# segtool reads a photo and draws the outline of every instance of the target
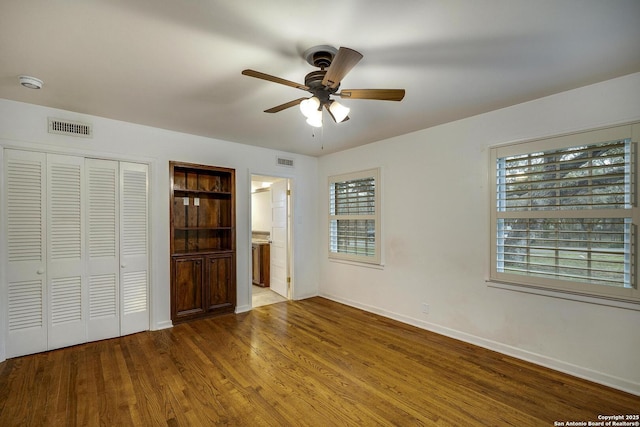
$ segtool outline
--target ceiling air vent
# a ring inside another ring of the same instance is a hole
[[[293,168],[294,166],[294,160],[292,159],[280,157],[277,157],[277,165],[280,166],[289,167]]]
[[[48,120],[48,132],[50,133],[81,137],[92,138],[93,134],[92,129],[92,125],[84,123],[65,120],[50,118]]]

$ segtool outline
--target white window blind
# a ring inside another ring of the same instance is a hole
[[[329,257],[373,263],[380,263],[379,208],[378,198],[379,186],[379,169],[375,169],[354,173],[330,177],[329,182]]]
[[[635,149],[630,137],[594,142],[586,136],[587,143],[568,146],[555,146],[547,140],[493,149],[495,189],[493,193],[492,234],[492,278],[503,281],[604,295],[637,296],[635,233]],[[573,137],[569,141],[575,144],[580,140]],[[562,145],[563,138],[558,138],[558,145]]]

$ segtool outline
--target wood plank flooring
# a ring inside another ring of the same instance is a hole
[[[640,398],[346,306],[321,298],[263,306],[241,315],[229,315],[180,324],[169,330],[142,333],[9,360],[0,364],[0,426],[363,426],[383,425],[454,426],[553,426],[555,421],[598,421],[598,415],[637,414],[640,410]]]

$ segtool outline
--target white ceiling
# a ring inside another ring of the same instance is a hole
[[[1,0],[0,5],[0,97],[220,139],[310,155],[323,155],[627,74],[640,71],[640,0],[441,0],[349,0],[182,0]],[[313,69],[300,55],[310,47],[322,44],[351,47],[365,57],[342,81],[342,88],[406,88],[404,101],[340,100],[351,109],[350,120],[337,126],[325,113],[323,130],[312,129],[296,107],[271,115],[262,111],[308,94],[301,90],[241,75],[242,69],[249,68],[304,84],[304,76]],[[18,78],[22,73],[44,79],[44,87],[38,91],[19,87]]]

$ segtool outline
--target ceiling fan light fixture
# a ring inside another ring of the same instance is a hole
[[[322,110],[314,110],[307,118],[306,123],[314,127],[322,127]]]
[[[329,111],[337,123],[341,123],[349,115],[350,109],[341,104],[336,101],[332,101],[329,107]]]
[[[304,116],[308,118],[312,117],[315,113],[314,112],[318,110],[320,106],[320,102],[317,97],[313,96],[313,97],[307,99],[300,102],[300,109]]]

